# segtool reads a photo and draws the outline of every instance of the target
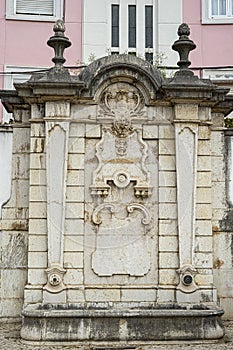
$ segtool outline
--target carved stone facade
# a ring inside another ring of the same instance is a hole
[[[13,200],[17,192],[13,183],[11,200],[3,206],[1,223],[4,237],[10,237],[14,232],[10,220],[24,224],[25,235],[17,236],[27,257],[27,280],[25,284],[25,271],[18,272],[23,276],[21,286],[24,290],[22,315],[23,321],[21,335],[26,340],[136,340],[211,339],[220,338],[223,334],[220,318],[223,312],[217,305],[217,291],[214,282],[213,260],[217,254],[213,244],[212,226],[218,221],[216,202],[211,194],[218,177],[214,170],[219,158],[213,140],[223,133],[223,116],[231,110],[232,100],[226,97],[227,91],[216,87],[210,81],[198,80],[184,64],[172,79],[166,79],[148,63],[136,57],[123,55],[106,57],[96,61],[82,71],[78,77],[70,76],[55,52],[55,66],[47,73],[34,75],[28,82],[16,85],[16,92],[1,91],[2,100],[6,108],[14,113],[14,147],[30,145],[30,150],[17,154],[19,165],[25,161],[22,174],[27,182],[25,193],[25,206],[21,208]],[[8,265],[14,254],[8,239]],[[183,43],[190,44],[186,35]],[[26,265],[25,259],[21,257],[22,265]],[[56,40],[62,40],[62,32]]]
[[[85,154],[85,172],[86,186],[85,211],[90,219],[85,222],[86,231],[85,246],[89,248],[86,253],[86,260],[89,256],[89,263],[86,267],[86,279],[92,283],[102,284],[100,277],[107,277],[105,284],[125,283],[126,279],[130,285],[135,284],[135,276],[142,284],[144,279],[153,286],[158,280],[158,267],[156,261],[156,253],[158,249],[157,237],[158,199],[158,177],[151,178],[151,173],[158,174],[157,151],[153,154],[149,149],[148,140],[143,137],[143,124],[148,122],[144,97],[138,88],[129,83],[123,82],[110,84],[101,91],[99,98],[101,102],[97,112],[97,121],[101,129],[101,138],[96,143],[90,138],[88,144],[88,150]],[[151,135],[150,144],[156,150],[157,140]],[[93,162],[94,157],[97,161]]]

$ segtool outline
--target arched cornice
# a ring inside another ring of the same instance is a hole
[[[148,62],[135,56],[127,55],[113,55],[101,58],[95,61],[88,66],[79,74],[79,79],[86,84],[86,88],[83,92],[83,96],[94,98],[97,102],[100,94],[103,89],[110,84],[117,82],[126,82],[131,83],[141,91],[147,103],[157,97],[159,90],[164,83],[164,80],[160,72]]]

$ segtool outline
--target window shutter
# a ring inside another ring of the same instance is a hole
[[[42,15],[53,16],[54,14],[54,0],[16,0],[16,14],[38,15]]]

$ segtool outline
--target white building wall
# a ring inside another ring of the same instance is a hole
[[[92,0],[83,0],[83,18],[82,39],[83,43],[82,50],[82,59],[84,63],[89,63],[94,58],[105,56],[112,51],[118,51],[121,53],[135,52],[140,57],[145,55],[145,5],[153,6],[153,51],[164,54],[166,58],[162,64],[169,65],[176,65],[177,59],[177,54],[171,50],[171,45],[177,38],[177,29],[182,20],[182,0],[104,0],[100,1]],[[136,5],[137,9],[137,48],[128,50],[128,5]],[[115,48],[111,50],[111,7],[112,3],[120,6],[119,14],[120,30],[119,38],[120,44],[119,50]]]
[[[12,154],[12,131],[10,127],[3,127],[3,125],[0,129],[0,161],[1,177],[0,198],[0,218],[1,220],[2,212],[2,206],[9,200],[11,193],[11,178],[12,164],[11,160]]]
[[[157,44],[156,51],[164,53],[167,58],[165,65],[175,65],[178,60],[178,56],[175,51],[171,50],[171,46],[176,39],[177,41],[177,34],[178,26],[183,22],[182,5],[182,0],[154,0],[158,3],[157,32]]]

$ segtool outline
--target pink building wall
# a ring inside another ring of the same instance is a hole
[[[195,42],[197,46],[196,50],[192,51],[190,55],[190,59],[192,63],[192,66],[203,66],[207,67],[214,66],[226,66],[233,65],[233,47],[232,43],[233,31],[233,24],[201,24],[201,0],[183,0],[183,21],[187,23],[190,26],[191,32],[190,38]]]
[[[6,0],[0,0],[0,72],[4,72],[4,65],[22,66],[27,67],[33,66],[44,67],[48,67],[52,66],[53,50],[47,46],[46,42],[53,33],[53,22],[43,22],[14,20],[5,18],[5,6]],[[231,44],[233,35],[233,24],[201,24],[201,0],[181,0],[183,5],[183,21],[189,24],[191,31],[191,37],[197,46],[197,49],[191,52],[190,57],[193,66],[209,67],[216,66],[233,65],[233,45]],[[81,62],[82,56],[82,0],[68,0],[64,2],[64,18],[66,25],[66,34],[72,42],[72,46],[65,51],[66,65],[76,65]],[[0,74],[0,89],[4,88],[4,76]],[[2,110],[0,107],[0,121],[2,118]]]
[[[29,66],[48,67],[53,65],[51,60],[54,55],[54,51],[46,44],[49,37],[53,35],[53,22],[45,22],[27,21],[7,19],[5,18],[6,10],[5,4],[6,0],[0,0],[0,72],[4,72],[4,65],[9,65],[31,67]],[[72,43],[72,46],[66,50],[65,55],[66,61],[65,65],[76,65],[81,59],[81,48],[82,26],[82,0],[69,0],[64,2],[64,18],[66,26],[66,35]],[[0,88],[4,89],[4,79],[3,75],[0,75]],[[2,108],[0,114],[0,121],[2,118]]]

